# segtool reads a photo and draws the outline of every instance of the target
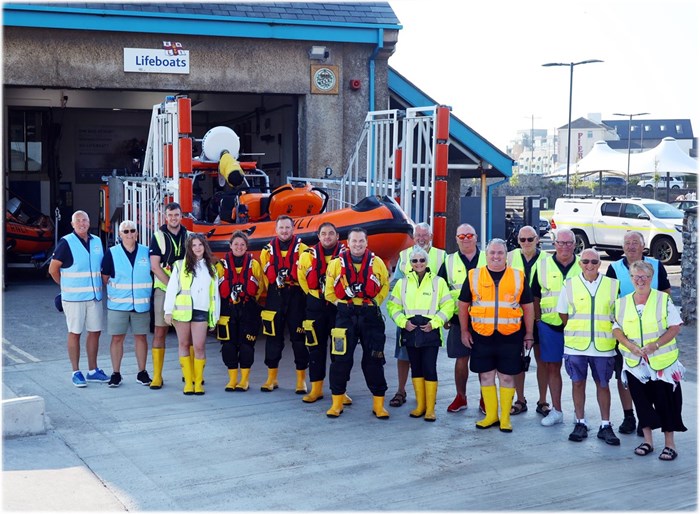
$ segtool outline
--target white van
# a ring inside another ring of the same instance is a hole
[[[552,224],[553,229],[567,228],[572,230],[576,237],[576,247],[577,253],[588,247],[594,247],[607,253],[614,258],[619,258],[623,252],[623,238],[625,233],[633,230],[638,231],[644,236],[646,248],[651,256],[656,258],[665,265],[677,263],[683,250],[682,234],[683,212],[667,203],[649,199],[631,198],[560,198],[556,201]]]

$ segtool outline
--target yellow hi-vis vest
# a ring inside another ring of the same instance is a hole
[[[461,292],[462,286],[467,277],[467,268],[459,255],[459,251],[447,255],[445,259],[445,264],[447,279],[447,283],[454,302],[454,316],[458,315],[458,299]],[[477,263],[477,268],[486,266],[486,253],[480,251]]]
[[[525,271],[525,267],[523,262],[522,253],[521,249],[517,248],[508,253],[507,258],[507,266],[511,267],[517,270]],[[545,251],[540,251],[537,257],[530,270],[529,283],[530,287],[532,284],[536,267],[541,260],[546,259],[548,255]]]
[[[186,271],[183,260],[175,262],[175,269],[179,271],[179,278],[180,290],[176,296],[172,316],[173,320],[186,322],[192,319],[193,302],[191,294],[191,287],[194,277]],[[210,302],[208,312],[208,327],[212,328],[216,325],[215,314],[217,279],[210,279]],[[214,273],[216,277],[216,271],[213,267]]]
[[[428,267],[433,274],[437,274],[445,259],[446,253],[444,250],[431,246],[431,247],[428,253]],[[410,255],[415,247],[413,246],[402,250],[399,257],[402,267],[402,271],[405,277],[412,271],[412,266],[410,260]]]
[[[431,326],[435,329],[442,327],[453,314],[453,300],[446,283],[440,276],[427,271],[422,281],[418,284],[418,275],[414,272],[410,272],[407,276],[401,279],[394,287],[387,304],[387,310],[390,316],[399,328],[404,328],[408,319],[420,315],[430,319]]]
[[[616,340],[612,333],[612,317],[618,292],[618,280],[603,276],[594,296],[592,296],[584,283],[581,275],[564,281],[569,301],[568,310],[568,321],[564,331],[564,343],[566,347],[581,351],[586,350],[593,341],[596,350],[603,352],[609,352],[615,348]]]
[[[153,235],[157,243],[162,255],[160,265],[166,275],[171,277],[171,267],[165,260],[165,253],[167,249],[167,245],[164,231],[157,229]],[[185,253],[184,244],[180,246],[175,245],[173,236],[168,233],[171,243],[171,249],[176,258],[173,263],[173,267],[177,261],[184,259]],[[153,287],[156,289],[160,289],[166,292],[167,285],[158,279],[158,277],[154,275],[153,280]],[[185,229],[185,238],[191,233]]]
[[[469,270],[469,277],[472,295],[472,301],[469,311],[473,329],[480,335],[489,336],[493,334],[495,330],[504,335],[509,335],[518,331],[521,327],[523,312],[520,301],[524,288],[525,277],[522,271],[506,267],[505,271],[496,287],[487,266]]]
[[[629,340],[640,347],[654,344],[658,338],[667,331],[667,309],[669,294],[652,289],[640,317],[635,304],[632,293],[617,300],[615,304],[615,319]],[[665,369],[678,359],[678,349],[675,338],[661,347],[649,356],[649,366],[656,371]],[[630,352],[624,345],[620,344],[619,349],[629,367],[634,367],[640,364],[641,359]]]
[[[578,257],[575,257],[575,261],[565,277],[553,259],[553,255],[548,257],[537,262],[537,271],[538,281],[541,287],[541,298],[540,303],[541,317],[541,321],[553,326],[558,326],[563,323],[556,309],[560,292],[566,279],[574,277],[582,272],[578,261]]]

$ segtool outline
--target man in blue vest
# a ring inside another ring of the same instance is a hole
[[[76,387],[86,387],[86,382],[108,382],[109,378],[97,365],[97,358],[100,334],[102,329],[102,284],[100,269],[103,257],[103,249],[100,239],[89,234],[90,220],[86,212],[78,210],[73,214],[71,224],[74,231],[61,239],[57,244],[49,266],[49,273],[53,279],[61,288],[61,303],[66,319],[68,331],[68,340],[67,344],[69,357],[73,369],[72,382]],[[79,369],[80,347],[80,335],[87,329],[86,347],[89,369],[87,379]]]
[[[599,254],[595,249],[589,248],[582,251],[579,263],[583,271],[576,276],[566,279],[558,299],[557,310],[564,326],[564,358],[565,368],[572,381],[572,393],[575,412],[575,423],[573,431],[569,436],[569,441],[580,442],[587,438],[589,429],[585,417],[586,383],[589,366],[596,388],[596,395],[601,417],[601,424],[597,437],[610,445],[620,446],[620,442],[613,430],[610,420],[611,393],[608,384],[613,375],[616,340],[612,333],[613,312],[618,290],[618,281],[602,275],[599,271],[601,261]]]
[[[134,348],[138,367],[137,382],[147,387],[151,382],[146,367],[148,346],[146,335],[149,329],[150,316],[149,312],[152,283],[149,253],[148,247],[137,243],[138,237],[136,225],[133,221],[125,220],[119,224],[119,235],[122,242],[110,248],[103,259],[102,272],[103,283],[107,286],[108,332],[111,337],[110,350],[113,368],[113,372],[108,383],[108,387],[119,387],[122,381],[120,369],[124,351],[122,347],[130,326],[134,337]]]
[[[623,247],[624,253],[623,257],[609,266],[605,276],[618,279],[620,286],[619,297],[625,296],[635,290],[630,276],[629,267],[633,262],[643,260],[650,263],[654,269],[651,288],[671,294],[671,286],[665,268],[657,259],[643,255],[645,244],[643,236],[639,231],[628,231],[623,238]],[[623,362],[622,355],[616,349],[615,362],[615,372],[619,397],[623,408],[624,418],[618,429],[621,434],[629,434],[635,432],[636,419],[634,414],[632,396],[622,383],[621,376]],[[637,436],[643,436],[641,427],[637,427]]]

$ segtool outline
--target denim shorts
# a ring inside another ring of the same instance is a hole
[[[191,322],[207,322],[208,320],[208,313],[209,312],[200,310],[194,309],[193,308]]]

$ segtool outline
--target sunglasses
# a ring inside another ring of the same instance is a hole
[[[600,260],[594,259],[582,259],[581,258],[580,263],[585,265],[590,264],[596,265],[600,263]]]
[[[420,263],[425,263],[426,261],[426,259],[424,258],[420,258],[418,259],[411,259],[411,263],[413,264]]]
[[[125,229],[121,232],[125,234],[135,233],[138,230],[134,229]]]
[[[457,234],[456,236],[459,240],[463,240],[466,239],[470,240],[476,237],[476,234],[470,233],[466,234]]]
[[[535,237],[520,237],[519,240],[522,243],[527,241],[528,242],[533,242],[535,239]]]

